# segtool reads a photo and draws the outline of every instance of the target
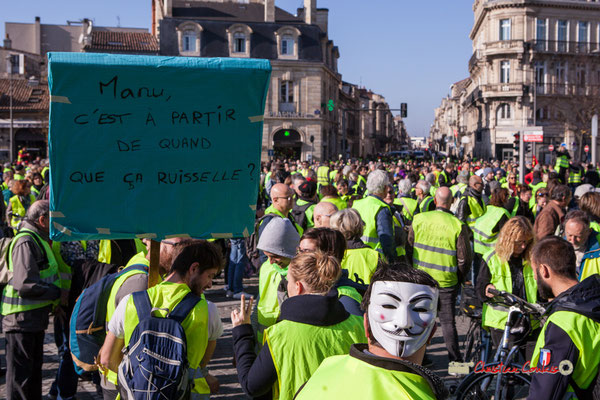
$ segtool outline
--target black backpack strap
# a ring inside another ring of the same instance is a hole
[[[193,309],[202,299],[198,296],[190,292],[175,306],[175,308],[168,314],[168,318],[175,320],[181,324],[187,316]]]
[[[133,301],[137,312],[139,321],[148,318],[152,317],[152,307],[147,291],[139,291],[132,294]]]

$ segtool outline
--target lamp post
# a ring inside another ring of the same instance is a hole
[[[12,150],[13,138],[13,92],[12,88],[13,66],[13,59],[12,55],[8,55],[6,58],[10,65],[9,70],[9,117],[10,121],[8,146],[9,148],[9,160],[12,164],[13,160],[13,154]]]

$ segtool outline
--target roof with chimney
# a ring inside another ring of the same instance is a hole
[[[295,16],[282,9],[275,7],[275,22],[265,22],[265,6],[261,3],[251,3],[194,1],[191,7],[172,7],[172,17],[163,18],[160,22],[160,47],[162,55],[179,55],[177,29],[181,24],[191,21],[197,23],[202,26],[201,52],[200,57],[229,57],[229,42],[227,30],[231,25],[240,23],[248,26],[253,30],[250,39],[250,58],[278,60],[276,32],[284,26],[292,26],[300,31],[298,42],[298,61],[323,62],[322,40],[327,39],[327,35],[317,24],[307,24],[302,17]]]
[[[174,18],[189,18],[219,21],[229,21],[236,20],[239,22],[264,22],[265,10],[264,4],[260,3],[247,3],[227,2],[221,3],[200,1],[194,3],[193,7],[173,7],[172,14]],[[280,8],[275,7],[275,23],[300,23],[304,24],[303,18],[295,16]]]
[[[49,107],[48,85],[46,81],[41,81],[31,87],[28,80],[24,79],[12,79],[13,111],[47,111]],[[5,112],[9,111],[10,101],[10,79],[0,79],[0,111]]]
[[[151,33],[127,32],[101,31],[92,31],[91,36],[91,43],[84,45],[84,51],[93,52],[124,53],[131,53],[158,54],[159,50],[159,45],[157,40]]]

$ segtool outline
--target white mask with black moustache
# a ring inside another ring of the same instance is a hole
[[[372,285],[370,303],[367,311],[370,327],[375,340],[391,355],[399,357],[410,357],[426,343],[434,327],[437,310],[439,295],[438,289],[430,286],[405,282],[377,281]]]

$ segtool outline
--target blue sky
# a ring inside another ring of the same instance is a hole
[[[448,94],[450,85],[468,76],[467,64],[472,52],[471,42],[468,37],[473,21],[472,0],[444,0],[422,1],[396,0],[317,0],[317,7],[329,9],[329,36],[340,49],[339,71],[345,81],[363,85],[384,96],[392,108],[398,108],[401,102],[408,102],[408,117],[406,121],[410,136],[427,136],[433,120],[434,108],[439,105],[442,97]],[[63,24],[68,20],[93,19],[96,25],[116,26],[119,18],[121,27],[150,27],[151,19],[150,0],[22,0],[4,2],[0,16],[0,34],[4,39],[4,22],[33,22],[36,16],[41,16],[42,23]],[[303,0],[276,0],[276,5],[295,14],[295,10],[303,5]]]

